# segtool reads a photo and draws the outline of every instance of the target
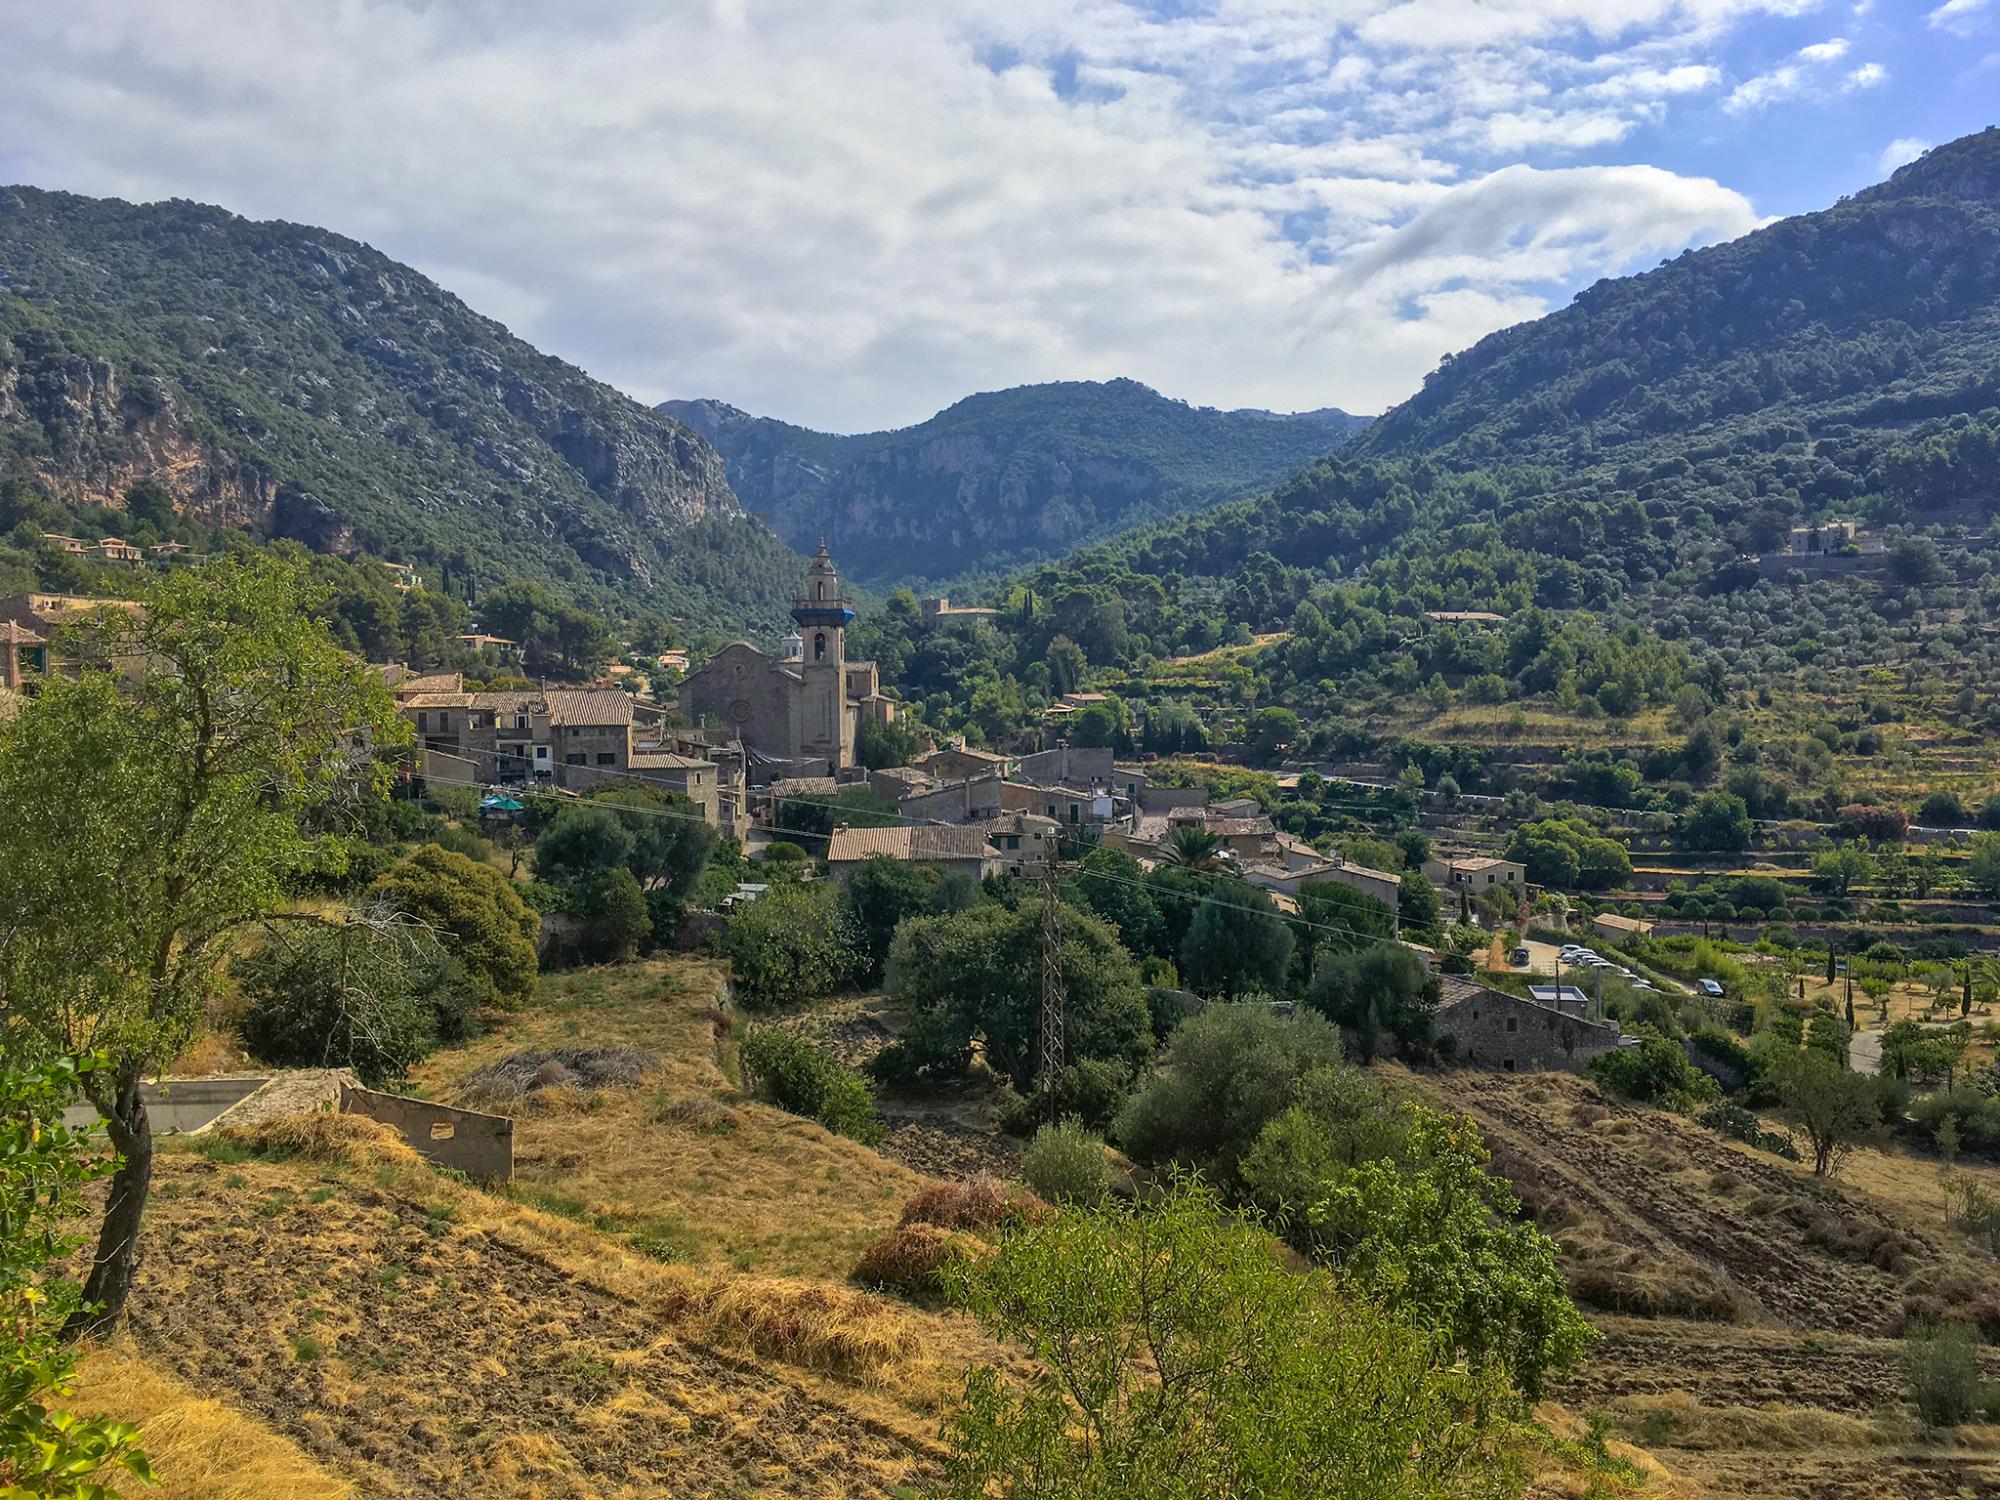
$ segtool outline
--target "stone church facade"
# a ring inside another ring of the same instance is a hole
[[[724,648],[679,686],[679,712],[696,724],[716,724],[744,746],[761,777],[827,775],[855,763],[855,739],[862,719],[893,722],[896,704],[881,693],[875,664],[845,659],[845,632],[855,618],[823,540],[808,565],[804,592],[791,611],[796,628],[775,656],[741,641]]]

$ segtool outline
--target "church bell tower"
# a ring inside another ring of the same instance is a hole
[[[846,705],[844,632],[856,615],[841,593],[839,577],[822,536],[806,572],[804,595],[795,602],[792,615],[804,643],[800,668],[805,686],[800,699],[799,743],[802,754],[826,759],[834,770],[852,763],[854,724]]]

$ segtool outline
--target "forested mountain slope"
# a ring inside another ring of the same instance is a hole
[[[148,476],[167,486],[184,514],[302,540],[321,551],[367,550],[474,589],[512,579],[545,579],[573,597],[619,600],[731,623],[777,619],[801,565],[732,495],[721,460],[698,434],[531,347],[415,271],[347,238],[309,226],[253,222],[185,200],[139,206],[20,187],[0,191],[0,474],[67,504],[120,506],[129,486]]]
[[[1807,500],[1846,499],[1855,486],[1829,469],[1866,484],[1867,471],[1841,463],[1856,433],[1991,405],[2000,358],[2000,129],[1934,149],[1881,184],[1824,211],[1787,219],[1731,243],[1685,254],[1646,275],[1597,283],[1557,314],[1495,333],[1438,367],[1420,392],[1375,425],[1361,446],[1372,454],[1445,453],[1460,461],[1520,460],[1568,463],[1652,457],[1702,446],[1764,451],[1804,437],[1835,448],[1785,475]]]
[[[1829,517],[1916,526],[1995,495],[2000,473],[2000,131],[1991,130],[1936,149],[1883,184],[1822,212],[1782,221],[1729,244],[1686,254],[1648,274],[1593,286],[1562,312],[1495,334],[1441,366],[1420,393],[1384,416],[1346,450],[1261,496],[1124,537],[1092,556],[1141,570],[1230,578],[1259,551],[1294,567],[1343,570],[1407,541],[1434,555],[1455,526],[1481,525],[1534,559],[1539,602],[1560,606],[1616,599],[1673,575],[1677,592],[1725,590],[1749,582],[1737,559],[1778,546],[1788,527]]]
[[[941,579],[1050,557],[1110,533],[1253,492],[1331,450],[1368,422],[1332,408],[1294,415],[1191,407],[1130,380],[1034,385],[975,395],[910,428],[855,436],[821,434],[710,401],[669,401],[660,408],[700,431],[722,452],[736,493],[795,547],[809,547],[822,532],[832,539],[844,567],[863,580]]]

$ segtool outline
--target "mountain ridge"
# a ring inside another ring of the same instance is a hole
[[[0,190],[0,474],[27,480],[60,502],[117,507],[139,477],[164,483],[182,513],[339,553],[359,550],[477,578],[534,577],[576,592],[750,623],[779,619],[800,563],[735,498],[719,455],[694,431],[531,346],[413,269],[330,229],[243,217],[183,199],[145,205],[16,186]]]
[[[1200,508],[1265,487],[1364,428],[1368,421],[1330,407],[1297,414],[1193,407],[1132,380],[1054,382],[974,393],[913,426],[861,434],[824,433],[748,413],[712,398],[668,401],[656,408],[694,427],[722,453],[738,496],[795,547],[810,546],[823,531],[855,577],[880,582],[989,571],[1052,556],[1143,520]]]

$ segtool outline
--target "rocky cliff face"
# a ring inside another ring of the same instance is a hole
[[[420,564],[450,558],[484,576],[537,576],[572,589],[596,586],[683,613],[710,613],[731,624],[774,620],[802,565],[736,502],[721,456],[697,433],[524,344],[419,274],[360,244],[319,229],[247,220],[184,201],[141,206],[19,188],[0,192],[0,473],[25,474],[59,499],[114,506],[140,477],[161,481],[186,511],[330,550],[361,549]]]
[[[1255,411],[1223,412],[1170,400],[1133,381],[1023,387],[968,398],[917,427],[857,436],[819,434],[707,400],[667,402],[660,407],[703,434],[723,454],[735,492],[795,547],[808,547],[824,532],[853,576],[874,583],[946,579],[971,570],[995,570],[1047,557],[1137,524],[1209,505],[1264,488],[1336,446],[1366,422],[1331,409],[1293,417]]]

